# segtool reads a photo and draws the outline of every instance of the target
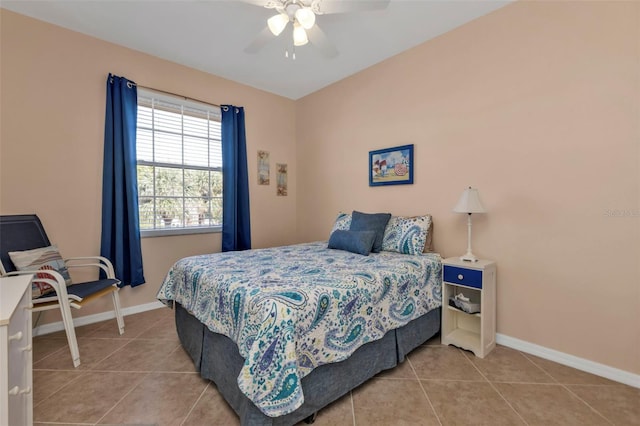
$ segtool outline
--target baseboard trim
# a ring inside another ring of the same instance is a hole
[[[501,334],[496,334],[496,341],[497,343],[523,352],[567,366],[612,380],[618,382],[626,384],[636,388],[640,388],[640,375],[629,372],[565,353],[538,345],[515,338]]]
[[[115,313],[112,311],[74,318],[73,321],[75,327],[82,326],[115,318]],[[165,307],[160,301],[156,301],[145,304],[122,308],[122,314],[125,316]],[[64,330],[64,325],[62,321],[40,325],[34,328],[32,334],[34,337]]]
[[[496,337],[496,343],[514,349],[593,374],[618,382],[626,384],[636,388],[640,388],[640,375],[629,372],[592,361],[558,351],[498,333]],[[78,327],[115,318],[115,313],[112,311],[74,318],[74,326]],[[160,308],[165,307],[160,301],[123,308],[122,312],[124,316],[130,315]],[[44,324],[33,329],[33,336],[39,336],[64,330],[63,322],[59,322]]]

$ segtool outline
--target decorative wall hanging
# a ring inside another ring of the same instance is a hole
[[[276,164],[277,176],[277,196],[287,196],[288,185],[287,180],[287,164],[282,164],[278,163]]]
[[[413,184],[413,171],[414,167],[413,160],[413,152],[414,144],[384,149],[377,150],[369,152],[369,186],[393,185],[404,184]]]
[[[270,185],[270,176],[269,151],[263,151],[259,150],[257,153],[258,163],[258,185]]]

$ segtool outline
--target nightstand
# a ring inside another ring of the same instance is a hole
[[[496,324],[496,266],[495,262],[487,260],[480,260],[476,262],[463,261],[457,257],[444,259],[443,264],[442,295],[442,310],[441,343],[446,345],[450,344],[473,352],[477,357],[484,358],[495,346]],[[481,312],[471,314],[449,304],[449,298],[461,293],[473,303],[479,303]]]

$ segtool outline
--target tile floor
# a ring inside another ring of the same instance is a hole
[[[482,360],[465,351],[440,345],[437,337],[411,353],[406,361],[394,369],[384,372],[318,413],[317,425],[640,425],[640,390],[500,346]],[[76,370],[72,366],[65,335],[61,332],[34,338],[34,421],[36,425],[220,425],[236,425],[240,422],[211,383],[201,379],[195,371],[190,359],[180,346],[173,321],[172,310],[165,308],[125,317],[125,335],[118,336],[115,320],[79,327],[77,332],[82,364]]]

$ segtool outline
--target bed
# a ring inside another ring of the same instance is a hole
[[[409,255],[383,251],[365,256],[341,250],[328,249],[325,241],[283,247],[212,254],[181,259],[170,269],[158,293],[158,299],[174,308],[179,339],[203,378],[213,381],[222,395],[239,416],[242,425],[292,425],[315,414],[319,410],[383,370],[392,368],[404,360],[407,353],[427,340],[439,331],[441,298],[441,258],[432,252]]]

